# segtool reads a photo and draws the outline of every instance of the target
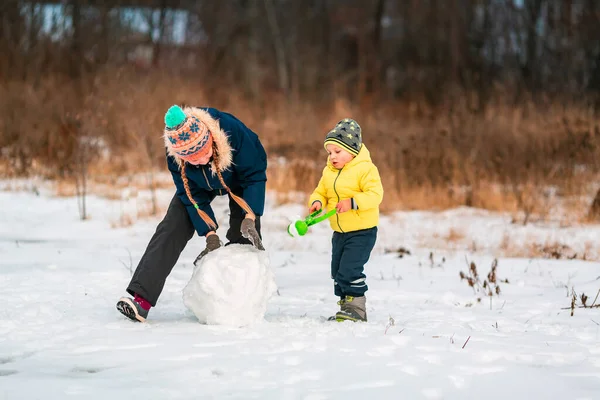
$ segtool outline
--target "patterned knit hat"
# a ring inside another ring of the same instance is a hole
[[[183,160],[192,163],[205,157],[212,147],[213,140],[212,135],[205,124],[195,117],[186,115],[182,109],[175,105],[170,107],[165,115],[165,128],[164,133],[165,143],[171,154],[175,154]]]
[[[325,148],[329,144],[336,144],[355,156],[358,154],[362,146],[361,128],[355,120],[348,118],[346,118],[337,123],[335,127],[327,135],[324,144]]]

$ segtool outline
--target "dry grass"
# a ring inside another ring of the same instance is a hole
[[[321,175],[326,159],[323,157],[322,165],[317,162],[303,159],[288,159],[280,158],[275,160],[271,159],[267,170],[268,188],[269,189],[281,194],[301,192],[309,194],[314,190],[317,185]]]
[[[589,241],[585,243],[582,250],[576,251],[569,246],[559,241],[553,240],[548,240],[542,241],[532,238],[525,241],[515,241],[511,239],[510,235],[505,234],[501,243],[498,249],[500,254],[505,257],[530,258],[563,259],[577,259],[591,261],[600,259],[600,252],[595,244]]]
[[[551,234],[546,238],[532,233],[523,236],[509,227],[497,243],[478,236],[473,236],[451,227],[446,233],[431,232],[424,234],[418,242],[418,248],[434,248],[442,250],[464,250],[474,254],[482,251],[486,254],[492,253],[499,257],[518,258],[532,258],[561,259],[565,260],[574,259],[589,261],[595,261],[600,260],[600,246],[591,240],[571,246],[560,240],[553,238]]]
[[[150,200],[137,207],[135,211],[128,211],[122,210],[120,214],[118,219],[110,222],[111,228],[125,228],[131,226],[140,220],[156,217],[158,215],[162,215],[167,211],[158,205],[154,211]]]
[[[133,225],[136,220],[137,219],[133,218],[130,214],[122,214],[119,218],[119,219],[110,223],[111,228],[115,229],[118,228],[125,228]]]
[[[142,73],[123,68],[98,73],[93,80],[85,82],[82,96],[72,84],[48,75],[37,86],[16,82],[0,87],[0,120],[5,128],[0,133],[3,177],[31,174],[68,181],[85,167],[92,182],[103,182],[112,187],[122,187],[123,177],[136,176],[125,184],[129,187],[146,188],[153,184],[143,171],[165,171],[162,132],[164,111],[172,104],[210,105],[233,113],[258,133],[270,156],[268,189],[286,195],[290,193],[308,193],[316,186],[327,157],[321,144],[325,134],[339,119],[350,116],[358,120],[363,129],[365,142],[380,171],[386,192],[382,210],[413,209],[439,210],[459,206],[469,206],[514,213],[517,224],[549,218],[556,201],[545,188],[554,188],[560,198],[584,198],[591,204],[590,192],[599,190],[589,185],[600,175],[600,120],[592,109],[576,104],[523,104],[516,106],[503,103],[501,94],[481,113],[471,113],[469,106],[453,99],[434,108],[424,104],[395,101],[364,107],[339,98],[329,103],[272,100],[266,103],[253,102],[227,89],[207,93],[201,82],[186,80],[157,71]],[[582,220],[587,211],[578,204],[573,206],[572,218],[564,221]],[[72,191],[66,186],[57,191],[68,196]]]
[[[450,243],[454,243],[462,241],[465,237],[464,233],[454,228],[451,228],[443,238],[446,242]]]
[[[139,220],[148,218],[155,217],[158,215],[163,215],[167,211],[158,205],[155,211],[152,209],[152,205],[148,202],[141,207],[138,207],[136,214],[136,218]]]
[[[506,232],[505,232],[499,245],[499,249],[502,253],[503,254],[507,254],[512,251],[513,251],[513,247],[514,245],[511,239],[511,236]]]
[[[468,285],[473,289],[475,295],[480,296],[488,296],[490,303],[490,310],[492,309],[493,301],[493,297],[501,295],[501,290],[500,283],[508,284],[509,283],[508,279],[498,280],[497,274],[498,260],[494,259],[487,277],[481,277],[476,266],[475,262],[466,260],[468,268],[466,273],[460,270],[459,276],[461,280],[465,280]],[[478,296],[477,301],[481,302],[482,298]]]
[[[597,292],[590,304],[590,299],[583,291],[579,297],[573,287],[570,294],[571,300],[570,306],[562,309],[565,310],[570,310],[570,316],[573,316],[576,308],[586,308],[591,309],[596,308],[600,308],[600,303],[597,302],[600,296],[600,288]],[[596,325],[600,325],[597,321],[592,320]]]
[[[76,196],[76,185],[74,180],[70,179],[69,180],[65,179],[60,179],[55,182],[55,195],[58,197],[72,197]]]
[[[600,156],[598,152],[600,140],[600,125],[597,117],[585,108],[551,106],[544,110],[530,104],[512,108],[501,104],[490,107],[484,115],[472,115],[459,110],[452,113],[437,110],[421,111],[421,115],[412,107],[399,104],[380,108],[367,115],[344,102],[336,102],[328,115],[320,121],[331,121],[329,125],[323,123],[321,129],[323,133],[338,119],[348,115],[356,117],[363,127],[365,140],[380,171],[386,192],[382,210],[413,209],[440,210],[464,205],[513,213],[515,222],[525,224],[554,218],[552,212],[557,203],[556,197],[564,198],[585,197],[590,202],[590,183],[598,180],[600,169]],[[298,127],[298,141],[302,142],[303,155],[309,153],[314,155],[308,160],[298,161],[297,147],[289,143],[292,132],[285,135],[285,144],[267,131],[261,132],[269,138],[271,156],[277,155],[297,161],[286,166],[280,165],[270,167],[278,178],[273,180],[269,187],[281,192],[292,190],[309,191],[316,185],[325,162],[320,143],[322,134],[305,135],[313,129],[302,122],[293,123],[284,113],[278,122],[270,121],[269,128],[279,132],[275,127],[291,124]],[[570,208],[564,205],[563,210],[572,216],[564,222],[580,220],[587,210],[581,213],[581,202]],[[554,188],[557,194],[552,196],[547,188]]]

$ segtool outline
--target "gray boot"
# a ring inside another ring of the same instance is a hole
[[[367,322],[366,303],[366,296],[355,297],[351,296],[347,296],[339,302],[341,306],[341,310],[336,313],[336,320],[339,322],[347,320],[354,321],[362,321]]]
[[[337,301],[337,305],[341,306],[340,307],[340,311],[341,311],[343,306],[345,302],[345,296],[341,296],[339,301]],[[334,321],[337,320],[337,316],[335,315],[328,317],[329,322],[330,321]]]

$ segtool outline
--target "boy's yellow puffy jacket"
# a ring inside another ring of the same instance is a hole
[[[357,156],[340,170],[335,168],[331,163],[329,159],[317,187],[310,197],[309,206],[315,201],[319,200],[328,211],[334,209],[339,201],[353,198],[358,209],[335,215],[329,218],[332,229],[338,232],[348,232],[371,228],[377,226],[379,222],[379,206],[383,197],[383,187],[377,167],[372,162],[369,151],[364,144]]]

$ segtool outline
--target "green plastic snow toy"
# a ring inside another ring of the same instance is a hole
[[[336,210],[334,209],[324,214],[319,216],[323,212],[322,208],[321,210],[316,211],[311,214],[303,220],[302,219],[298,219],[293,222],[288,226],[287,231],[289,235],[293,237],[304,236],[308,231],[309,227],[327,219],[335,214]]]

